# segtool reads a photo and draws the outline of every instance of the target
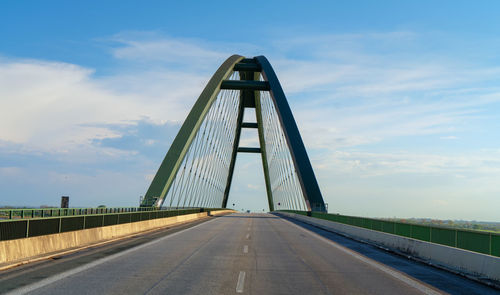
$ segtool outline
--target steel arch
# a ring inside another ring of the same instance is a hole
[[[308,211],[317,211],[326,212],[325,205],[302,139],[283,90],[275,73],[269,61],[263,56],[259,56],[249,59],[239,55],[233,55],[224,62],[211,78],[188,115],[159,168],[141,203],[142,207],[160,207],[169,191],[173,181],[186,154],[207,113],[222,89],[235,89],[240,90],[240,98],[237,122],[230,165],[221,207],[226,208],[233,175],[236,157],[238,152],[257,152],[261,153],[268,200],[270,210],[274,212],[273,197],[270,182],[269,167],[267,162],[265,138],[263,132],[260,91],[269,91],[290,153],[304,199]],[[242,126],[246,128],[258,128],[260,148],[239,148],[239,138]],[[243,123],[243,115],[245,107],[252,107],[256,109],[257,125]],[[240,73],[240,80],[226,80],[235,70]],[[258,80],[262,74],[263,81]]]

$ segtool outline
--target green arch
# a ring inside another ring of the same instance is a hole
[[[226,186],[221,207],[226,207],[234,169],[234,165],[237,154],[245,104],[256,108],[257,121],[261,153],[268,200],[270,211],[274,210],[264,139],[262,123],[262,115],[260,105],[260,90],[268,90],[276,110],[293,162],[308,211],[326,211],[324,202],[303,142],[282,88],[276,75],[268,60],[263,56],[259,56],[252,59],[247,59],[239,55],[233,55],[222,64],[209,81],[185,120],[160,166],[141,204],[144,207],[160,207],[169,191],[181,164],[207,113],[217,97],[221,89],[236,89],[241,90],[239,112],[237,122],[236,133]],[[234,71],[239,71],[243,81],[226,80]],[[261,74],[265,82],[258,81]]]

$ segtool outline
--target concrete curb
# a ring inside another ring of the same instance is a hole
[[[75,231],[14,240],[0,241],[0,264],[8,264],[1,267],[4,269],[29,262],[37,261],[41,259],[45,259],[55,255],[59,255],[66,250],[73,251],[97,244],[105,243],[135,234],[160,228],[171,225],[175,225],[199,219],[208,216],[208,212],[202,212],[171,217],[154,219],[136,222]],[[231,210],[212,211],[210,215],[215,216],[235,212]],[[50,255],[39,258],[46,254]]]
[[[330,231],[337,232],[356,239],[389,248],[391,250],[405,254],[425,261],[432,264],[466,275],[475,277],[481,280],[487,279],[492,281],[492,285],[500,285],[500,258],[470,251],[400,236],[335,222],[291,213],[280,212],[277,214],[289,217],[314,226]]]

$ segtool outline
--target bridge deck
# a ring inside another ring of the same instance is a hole
[[[496,294],[495,290],[446,272],[389,254],[376,248],[316,229],[296,224],[270,214],[234,214],[217,218],[150,241],[141,245],[95,260],[87,261],[55,275],[50,271],[53,264],[71,263],[71,257],[65,257],[38,267],[28,268],[23,272],[3,277],[0,272],[0,286],[8,286],[7,280],[35,280],[33,284],[24,287],[24,291],[30,291],[34,294],[221,294],[413,294],[440,292],[476,294]],[[41,272],[47,278],[37,281],[31,277],[40,277]]]

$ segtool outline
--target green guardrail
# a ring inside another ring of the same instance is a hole
[[[132,212],[108,213],[82,215],[64,216],[39,218],[19,219],[4,220],[0,222],[0,241],[17,239],[80,230],[93,228],[134,222],[189,214],[203,212],[208,212],[212,211],[225,210],[221,208],[193,208],[189,209],[155,210],[148,210]],[[96,209],[103,209],[101,208],[93,208]]]
[[[471,230],[466,230],[443,227],[430,226],[382,220],[378,219],[323,213],[288,210],[280,210],[286,212],[304,215],[368,229],[397,235],[415,239],[439,244],[462,249],[494,256],[500,257],[500,234],[491,233]]]
[[[99,207],[97,208],[51,208],[15,209],[0,209],[0,222],[4,220],[15,219],[38,218],[54,217],[98,214],[122,213],[131,212],[139,212],[160,210],[152,207]]]

